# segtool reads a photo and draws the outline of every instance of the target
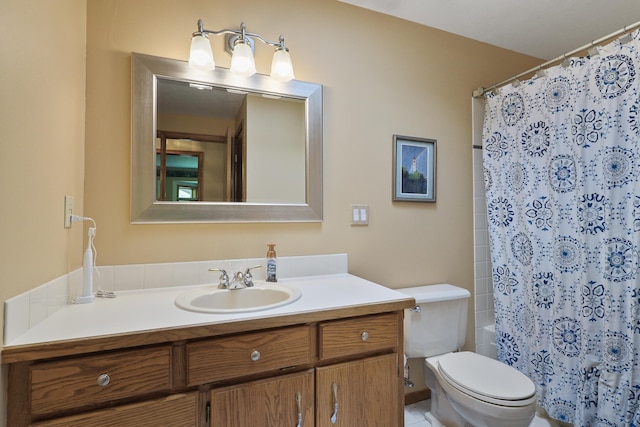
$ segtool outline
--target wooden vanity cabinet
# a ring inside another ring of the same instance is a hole
[[[53,347],[33,348],[24,359],[9,362],[8,425],[13,427],[38,426],[110,427],[132,425],[139,427],[164,425],[192,427],[301,426],[386,427],[403,426],[402,347],[402,309],[382,313],[355,311],[356,316],[317,316],[305,324],[304,314],[286,324],[273,322],[263,329],[255,330],[256,323],[246,324],[246,331],[234,324],[233,331],[217,335],[206,327],[172,331],[167,341],[141,347],[130,347],[136,337],[126,337],[123,348],[100,349],[104,341],[89,344],[90,354],[82,354],[81,345],[73,345],[69,355]],[[121,343],[117,337],[109,345]]]

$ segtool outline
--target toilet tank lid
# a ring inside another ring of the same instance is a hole
[[[433,285],[429,285],[406,288],[396,289],[396,291],[412,296],[418,304],[423,303],[469,298],[471,293],[468,290],[448,284],[437,284]]]

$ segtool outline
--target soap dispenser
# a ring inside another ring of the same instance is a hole
[[[277,268],[277,260],[275,248],[275,244],[268,244],[268,249],[266,257],[267,259],[267,273],[266,282],[277,282],[277,276],[276,272]]]

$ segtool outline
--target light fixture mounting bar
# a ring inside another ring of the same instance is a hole
[[[265,44],[280,48],[286,49],[284,43],[284,37],[280,34],[278,42],[271,41],[256,33],[251,33],[246,31],[246,24],[242,21],[240,30],[229,29],[217,30],[219,31],[209,30],[204,28],[202,20],[200,18],[197,23],[198,27],[198,31],[193,33],[192,36],[203,35],[231,35],[228,38],[234,42],[238,40],[254,39],[258,39]],[[248,44],[253,44],[252,42],[248,42]]]

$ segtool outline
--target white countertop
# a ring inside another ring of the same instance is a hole
[[[260,319],[319,311],[406,300],[411,297],[401,293],[350,274],[338,274],[285,279],[280,279],[278,283],[298,288],[301,292],[301,297],[291,304],[267,310],[232,314],[218,314],[191,312],[177,307],[174,302],[175,298],[184,292],[203,286],[218,286],[212,285],[187,286],[136,291],[119,292],[116,298],[108,299],[98,298],[92,303],[67,305],[12,341],[4,345],[6,349],[17,346],[148,331],[170,328],[225,323],[254,319]]]

